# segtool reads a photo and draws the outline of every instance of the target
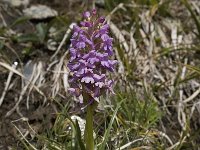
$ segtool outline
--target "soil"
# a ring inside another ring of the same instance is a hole
[[[52,126],[56,116],[56,106],[49,101],[44,104],[40,95],[34,95],[35,99],[29,103],[31,108],[27,109],[26,102],[24,99],[20,104],[17,110],[8,117],[6,117],[6,113],[13,108],[20,94],[21,90],[21,84],[20,77],[14,74],[12,81],[16,81],[15,87],[8,90],[3,102],[3,103],[0,107],[0,150],[6,150],[12,148],[18,149],[22,149],[22,143],[19,135],[19,131],[25,133],[27,132],[27,138],[30,142],[34,142],[34,138],[35,134],[33,132],[30,128],[30,125],[37,133],[41,133],[42,131],[50,129]],[[35,61],[39,59],[44,61],[50,59],[52,52],[38,51],[28,56],[24,56],[22,53],[23,42],[22,45],[15,44],[15,41],[6,41],[7,46],[2,53],[8,58],[4,59],[0,54],[0,59],[1,61],[1,56],[6,63],[12,64],[15,61],[21,59],[21,63],[25,64],[29,59]],[[59,15],[66,16],[71,20],[75,20],[75,13],[79,14],[75,11],[79,11],[76,6],[84,6],[83,2],[79,0],[70,0],[66,1],[60,0],[52,0],[51,2],[44,0],[31,0],[29,6],[33,4],[43,4],[52,8],[58,11]],[[0,3],[0,11],[4,19],[8,26],[21,16],[23,6],[18,8],[11,7],[4,3]],[[12,28],[13,31],[19,33],[23,33],[25,34],[34,32],[34,23],[30,22],[26,22],[16,26]],[[1,67],[0,68],[0,94],[4,91],[5,84],[9,73],[9,71]],[[37,45],[36,47],[39,49],[44,49],[43,45]],[[8,47],[15,48],[16,53],[12,52]],[[46,21],[51,21],[49,20],[43,20]],[[23,98],[26,99],[26,96]]]

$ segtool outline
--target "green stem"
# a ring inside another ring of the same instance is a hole
[[[93,129],[93,117],[94,107],[91,103],[91,105],[88,105],[87,108],[86,123],[84,137],[85,135],[86,149],[87,150],[94,150],[94,144]]]

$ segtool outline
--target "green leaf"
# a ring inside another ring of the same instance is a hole
[[[16,37],[17,42],[21,43],[22,42],[39,42],[39,40],[37,34],[33,33],[29,33],[31,34],[26,34]]]
[[[26,22],[31,18],[26,16],[25,16],[21,16],[23,17],[20,17],[13,22],[10,26],[10,28],[11,28],[19,24],[22,24]]]
[[[185,66],[189,69],[196,72],[196,73],[200,74],[200,68],[198,67],[197,67],[190,65],[183,65]]]
[[[81,132],[77,119],[75,123],[76,133],[76,137],[79,144],[81,150],[86,150],[86,149],[82,140],[81,136]]]
[[[47,24],[41,23],[40,23],[36,25],[37,33],[39,39],[41,43],[43,43],[46,37],[48,30]]]
[[[108,139],[110,135],[110,131],[114,122],[116,116],[118,111],[121,106],[122,102],[126,99],[121,100],[119,103],[118,103],[116,108],[113,114],[110,122],[108,128],[105,132],[103,139],[103,141],[100,146],[99,150],[105,150],[105,146]]]

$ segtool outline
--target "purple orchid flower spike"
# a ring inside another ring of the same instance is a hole
[[[73,34],[71,40],[71,47],[69,51],[71,56],[69,60],[68,66],[70,73],[69,82],[71,87],[68,92],[75,96],[80,98],[80,103],[84,103],[87,109],[86,121],[85,130],[84,136],[86,144],[86,149],[91,150],[95,149],[94,143],[93,130],[93,114],[96,107],[99,101],[99,97],[108,91],[110,91],[113,95],[114,93],[112,86],[113,84],[113,80],[109,79],[106,72],[113,72],[115,65],[117,62],[116,60],[112,60],[111,58],[113,54],[113,44],[112,46],[113,39],[108,35],[109,31],[109,26],[106,22],[104,17],[97,17],[97,12],[94,8],[94,10],[84,12],[83,15],[84,21],[80,22],[80,26],[75,25],[73,28]]]
[[[91,11],[92,12],[87,11],[83,13],[84,22],[83,20],[78,27],[76,24],[73,28],[73,34],[71,40],[70,56],[71,55],[68,66],[72,75],[70,79],[71,88],[69,90],[70,93],[77,97],[85,93],[91,97],[92,101],[96,101],[104,92],[109,91],[112,93],[114,93],[112,89],[113,81],[106,76],[106,72],[109,71],[114,72],[114,67],[117,62],[116,60],[112,60],[111,58],[113,54],[113,47],[112,43],[113,39],[108,35],[109,31],[109,26],[106,22],[104,17],[98,17],[95,9]]]

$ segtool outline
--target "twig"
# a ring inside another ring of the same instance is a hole
[[[185,135],[181,141],[179,141],[170,147],[165,150],[171,150],[178,146],[178,145],[182,143],[182,141],[185,141],[186,137]]]
[[[58,72],[54,74],[53,77],[53,81],[54,81],[52,90],[51,94],[52,92],[52,97],[54,98],[57,94],[60,88],[59,81],[61,73],[60,75],[60,73],[62,69],[63,63],[64,65],[64,60],[66,56],[68,53],[68,51],[66,51],[60,59],[59,63],[57,64],[55,68],[55,72]]]
[[[0,107],[2,105],[3,101],[9,87],[11,79],[13,75],[13,71],[10,71],[8,76],[6,84],[4,90],[0,99]],[[18,64],[16,63],[15,63],[11,66],[13,69],[17,69],[16,68]]]
[[[30,77],[30,82],[29,82],[23,87],[19,97],[18,100],[15,105],[11,110],[6,113],[6,117],[10,116],[16,109],[19,105],[22,100],[23,96],[27,90],[29,86],[32,82],[31,81],[33,80],[34,74],[32,74],[31,79]],[[33,71],[34,73],[35,67],[35,65]]]
[[[118,150],[122,150],[137,142],[140,141],[144,140],[144,138],[139,138],[141,139],[137,139],[126,144],[117,149]]]
[[[194,92],[191,96],[184,100],[183,99],[183,103],[187,103],[194,99],[195,97],[199,95],[200,91],[200,86],[199,89]]]
[[[28,94],[27,99],[26,106],[27,104],[27,109],[29,109],[29,97],[31,90],[32,92],[33,86],[34,84],[35,86],[36,82],[40,76],[41,74],[42,68],[42,64],[40,61],[36,67],[36,63],[34,67],[35,68],[37,68],[33,70],[34,79],[33,77],[32,81],[32,85],[30,85]],[[44,102],[45,104],[46,100],[45,98]]]
[[[71,23],[63,38],[61,42],[56,51],[50,59],[51,60],[56,56],[64,44],[65,42],[72,30],[74,25],[76,25],[76,23]]]
[[[180,89],[181,88],[179,91],[179,95],[180,99],[179,100],[177,110],[178,108],[177,112],[178,110],[178,120],[180,124],[184,131],[186,127],[185,128],[186,122],[186,116],[184,112],[183,97],[183,88],[181,85]],[[182,70],[181,77],[180,77],[182,81],[184,79],[186,71],[186,66],[184,66]],[[186,65],[188,60],[189,59],[185,58],[184,63]]]
[[[16,74],[20,76],[24,79],[26,80],[31,84],[32,84],[36,91],[40,94],[46,99],[46,97],[44,93],[36,86],[29,80],[21,73],[14,68],[11,68],[13,67],[8,64],[1,62],[0,61],[0,66],[1,66],[7,69]]]
[[[20,130],[14,123],[15,122],[20,121],[18,120],[23,120],[24,121],[24,119],[25,119],[26,122],[27,119],[26,118],[19,118],[21,119],[15,120],[11,122],[13,126],[17,129],[17,130],[21,135],[23,140],[24,139],[31,147],[32,148],[35,150],[37,150],[26,138],[26,132],[24,136],[23,134]]]

